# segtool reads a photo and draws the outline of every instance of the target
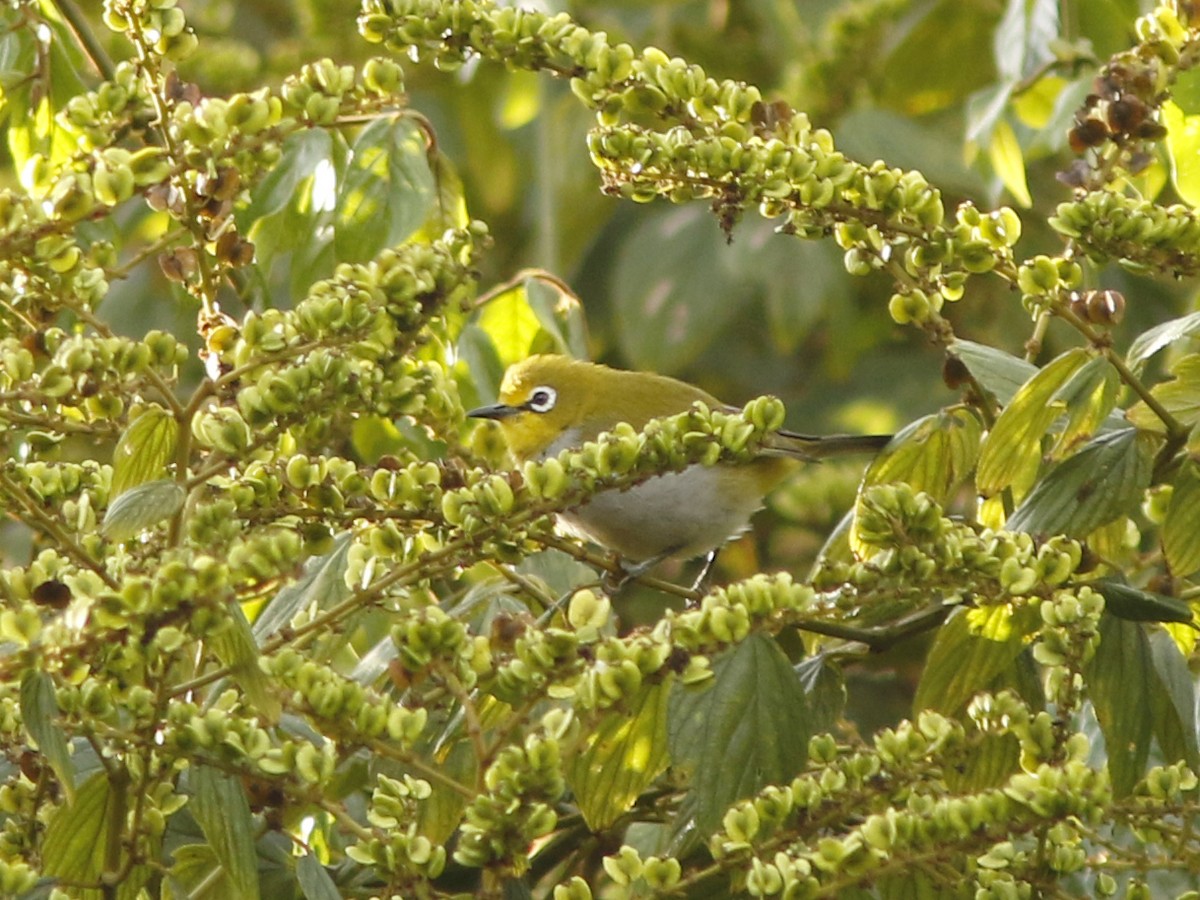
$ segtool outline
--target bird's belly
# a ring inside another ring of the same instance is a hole
[[[614,550],[627,560],[638,562],[664,555],[691,558],[719,546],[746,528],[753,513],[762,506],[762,494],[752,473],[725,466],[694,466],[681,472],[660,475],[625,490],[599,493],[580,508],[559,514],[559,523],[566,531]]]

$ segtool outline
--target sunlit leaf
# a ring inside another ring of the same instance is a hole
[[[1126,356],[1127,365],[1138,373],[1146,361],[1158,352],[1177,341],[1200,333],[1200,312],[1195,312],[1162,323],[1142,333],[1132,342]]]
[[[1049,123],[1054,112],[1058,99],[1068,84],[1067,80],[1057,75],[1046,75],[1024,90],[1014,95],[1012,104],[1014,112],[1021,123],[1033,129],[1041,129]]]
[[[1153,465],[1152,452],[1154,440],[1133,428],[1102,434],[1043,477],[1008,520],[1007,528],[1037,534],[1063,534],[1083,538],[1093,530],[1137,508],[1151,477]]]
[[[555,351],[579,358],[587,358],[587,326],[583,308],[579,300],[562,285],[542,277],[529,277],[523,283],[526,300],[545,333],[553,339]]]
[[[749,796],[768,783],[785,783],[804,767],[811,727],[805,691],[786,656],[771,637],[756,634],[712,662],[714,677],[700,688],[674,687],[669,708],[669,739],[672,764],[689,772],[691,788],[680,805],[675,828],[675,846],[684,847],[716,830],[729,804]]]
[[[1024,156],[1020,143],[1011,125],[1004,119],[1000,119],[995,125],[987,148],[989,160],[994,170],[1016,203],[1023,208],[1032,207],[1032,198],[1029,191],[1026,178]]]
[[[963,482],[973,469],[978,455],[982,425],[976,413],[967,407],[955,406],[916,420],[896,434],[891,444],[873,460],[863,478],[864,486],[897,482],[909,484],[913,489],[927,493],[941,503]]]
[[[118,442],[113,454],[112,496],[117,496],[132,488],[155,479],[162,478],[166,473],[166,467],[174,455],[179,425],[169,411],[157,405],[151,405],[128,425]]]
[[[113,802],[121,802],[121,798],[114,797],[108,777],[105,772],[97,772],[78,789],[74,802],[62,805],[50,819],[41,848],[41,856],[47,874],[78,883],[95,882],[104,870],[108,828],[111,823],[108,805]]]
[[[40,753],[44,756],[61,784],[68,803],[73,803],[75,796],[75,774],[66,737],[58,720],[60,711],[56,699],[53,683],[49,675],[44,672],[28,671],[21,680],[20,693],[21,720]]]
[[[1089,698],[1104,736],[1109,773],[1116,793],[1120,796],[1128,795],[1143,774],[1149,753],[1153,723],[1150,685],[1156,678],[1151,659],[1150,647],[1143,626],[1105,614],[1100,621],[1100,644],[1091,660],[1084,663],[1083,672]]]
[[[1200,747],[1198,743],[1196,712],[1196,685],[1189,669],[1187,660],[1171,636],[1164,631],[1158,630],[1148,634],[1152,664],[1157,677],[1153,697],[1153,726],[1156,739],[1167,762],[1182,761],[1194,770],[1200,763]]]
[[[923,670],[914,699],[914,711],[929,709],[948,715],[959,715],[974,695],[987,689],[999,675],[1012,666],[1038,622],[1036,613],[1027,608],[1014,609],[1005,604],[976,609],[957,608],[939,629]]]
[[[571,755],[565,770],[566,779],[574,794],[580,811],[591,830],[600,831],[612,825],[636,800],[667,765],[667,703],[671,688],[671,682],[664,681],[643,688],[634,698],[621,708],[607,711],[594,726],[588,729],[575,753]]]
[[[312,178],[320,165],[329,166],[333,151],[331,134],[323,129],[312,128],[295,131],[284,140],[279,160],[266,176],[254,185],[250,193],[250,203],[236,214],[240,229],[248,232],[257,240],[252,228],[262,219],[273,215],[296,203],[302,186]],[[312,204],[299,204],[304,209]]]
[[[1172,379],[1155,385],[1151,390],[1152,395],[1167,412],[1182,424],[1190,428],[1200,424],[1200,354],[1193,353],[1181,358],[1171,367]],[[1167,427],[1160,417],[1144,402],[1140,401],[1126,413],[1127,419],[1140,429],[1164,433]]]
[[[1022,386],[1002,412],[989,433],[982,448],[976,476],[979,490],[986,496],[1011,486],[1019,498],[1033,485],[1042,460],[1041,442],[1051,425],[1065,410],[1065,402],[1051,400],[1072,375],[1089,360],[1090,354],[1086,349],[1076,348],[1064,353],[1049,363]]]
[[[134,537],[143,531],[175,514],[182,506],[186,496],[183,487],[174,480],[160,479],[130,488],[112,501],[106,511],[101,527],[101,532],[113,541],[123,541]]]
[[[1021,80],[1053,58],[1053,43],[1059,36],[1059,0],[1008,0],[1004,15],[995,32],[994,51],[1000,76],[1007,80]]]
[[[1188,458],[1183,461],[1172,482],[1173,488],[1162,530],[1162,539],[1164,554],[1173,575],[1184,578],[1200,569],[1200,467],[1195,460]]]
[[[1050,460],[1061,459],[1074,449],[1077,444],[1093,435],[1114,409],[1120,384],[1116,370],[1104,357],[1098,356],[1089,360],[1073,374],[1070,378],[1051,398],[1050,404],[1065,406],[1067,415],[1065,424],[1047,455]]]
[[[1162,104],[1163,122],[1167,129],[1166,144],[1171,163],[1172,181],[1179,196],[1192,207],[1200,204],[1200,114],[1186,114],[1173,100],[1167,100]]]
[[[368,260],[386,247],[398,245],[424,225],[436,195],[436,187],[427,156],[426,134],[409,117],[378,118],[364,128],[352,145],[352,158],[338,189],[334,228],[334,249],[340,262],[359,262]]]
[[[191,794],[189,809],[204,833],[207,842],[223,871],[230,897],[236,900],[256,900],[259,896],[255,843],[256,837],[254,823],[241,781],[226,773],[207,765],[193,764],[188,769],[188,784]]]

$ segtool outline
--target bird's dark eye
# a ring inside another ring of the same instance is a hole
[[[553,408],[557,399],[557,392],[553,388],[546,386],[539,386],[532,391],[526,404],[527,408],[534,412],[541,413],[547,412]]]

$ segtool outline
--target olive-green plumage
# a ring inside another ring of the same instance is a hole
[[[812,460],[849,453],[875,452],[888,442],[888,435],[814,437],[781,430],[773,435],[762,456],[744,465],[692,466],[685,471],[658,476],[626,490],[600,493],[577,509],[561,514],[560,521],[568,530],[613,550],[628,560],[638,562],[672,556],[688,558],[716,548],[743,530],[770,490],[786,476],[797,460]],[[624,422],[640,430],[650,420],[687,412],[698,400],[713,409],[732,410],[706,392],[679,380],[650,373],[624,371],[556,355],[537,355],[512,365],[505,375],[497,404],[471,411],[469,415],[498,421],[512,455],[519,461],[545,458],[584,443]]]

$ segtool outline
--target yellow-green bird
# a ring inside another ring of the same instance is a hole
[[[788,474],[797,460],[810,461],[852,453],[875,453],[891,439],[885,435],[840,435],[817,437],[779,430],[758,458],[743,464],[694,465],[681,472],[660,475],[626,489],[601,492],[582,505],[559,515],[560,525],[567,531],[616,552],[625,562],[646,567],[668,557],[692,558],[715,550],[748,527],[752,514],[762,506],[766,495]],[[520,462],[545,459],[594,439],[623,421],[640,430],[651,420],[687,412],[698,400],[714,410],[737,411],[699,388],[672,378],[650,373],[619,370],[558,355],[536,355],[510,366],[505,375],[496,404],[472,410],[467,415],[497,421],[512,454]]]

